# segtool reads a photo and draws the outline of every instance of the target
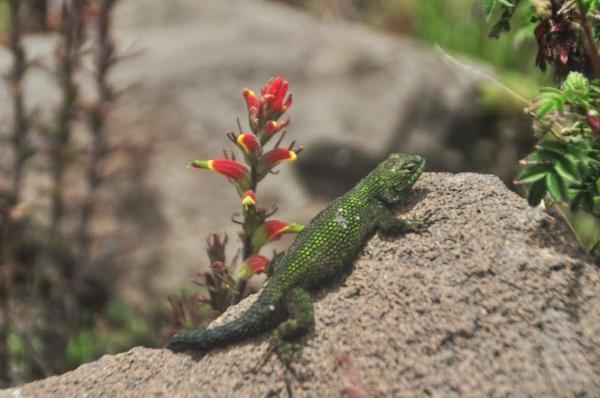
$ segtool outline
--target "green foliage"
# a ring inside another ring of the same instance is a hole
[[[153,343],[153,333],[146,318],[120,300],[113,300],[106,307],[104,317],[88,328],[81,329],[75,334],[69,337],[67,344],[66,353],[69,367],[74,368],[83,363],[95,360],[102,355],[116,353],[135,345]]]
[[[519,0],[514,0],[514,2],[506,0],[501,0],[495,1],[483,0],[484,12],[487,19],[491,17],[496,7],[496,4],[498,4],[501,11],[501,16],[496,24],[492,28],[490,32],[490,36],[497,38],[501,33],[505,33],[510,31],[510,20],[517,8]]]
[[[543,88],[535,100],[536,132],[541,138],[534,150],[524,162],[526,166],[517,178],[517,183],[530,184],[528,200],[532,206],[537,206],[546,196],[555,202],[567,205],[571,212],[582,211],[597,219],[596,224],[600,219],[600,132],[598,126],[598,110],[600,106],[600,82],[590,82],[582,73],[571,72],[559,88]],[[599,233],[592,233],[592,253],[600,252]]]
[[[587,12],[590,12],[596,10],[600,10],[600,0],[584,0],[584,5]]]
[[[539,119],[543,119],[550,113],[555,111],[562,115],[566,104],[574,112],[581,110],[586,114],[590,110],[590,106],[597,102],[600,97],[600,87],[596,85],[590,86],[588,79],[578,72],[571,72],[562,85],[562,90],[548,87],[542,88],[540,94],[537,99],[538,105],[536,116]]]
[[[517,178],[517,183],[533,184],[529,192],[528,202],[533,206],[538,205],[547,193],[556,202],[568,202],[573,212],[581,207],[588,212],[592,212],[595,198],[600,199],[600,193],[597,188],[598,181],[592,180],[600,176],[595,169],[600,166],[600,151],[585,141],[564,142],[546,139],[540,142],[533,153],[527,158],[526,167]]]
[[[484,5],[475,4],[471,1],[457,0],[430,0],[410,2],[399,1],[395,15],[406,14],[416,37],[437,45],[449,51],[465,54],[477,59],[489,62],[504,70],[515,71],[533,77],[537,80],[544,79],[535,69],[532,57],[522,56],[528,53],[527,48],[533,44],[522,39],[524,32],[516,31],[491,46],[485,33],[489,30],[489,26],[486,22],[488,15]],[[495,0],[493,5],[496,12],[508,6],[509,1]],[[525,18],[527,10],[514,8],[510,9],[518,19]],[[387,13],[387,21],[384,26],[392,23],[393,13]],[[479,15],[485,18],[468,18],[467,15]]]
[[[544,76],[535,69],[532,56],[523,56],[531,44],[523,39],[524,36],[533,37],[532,31],[525,30],[507,34],[506,37],[491,46],[487,37],[489,24],[486,20],[481,0],[402,0],[354,0],[341,2],[337,0],[273,0],[287,3],[307,9],[317,15],[357,20],[383,30],[409,35],[442,48],[453,53],[461,53],[476,59],[491,63],[505,71],[516,71],[538,81],[544,80]],[[514,0],[495,0],[492,5],[496,12],[502,7],[514,3]],[[515,9],[515,19],[528,18],[528,9]],[[518,86],[510,86],[518,91]]]
[[[535,115],[539,122],[538,127],[543,137],[526,161],[527,166],[517,178],[520,183],[535,184],[530,191],[529,201],[533,205],[538,205],[544,194],[548,193],[553,200],[559,202],[568,202],[573,211],[582,208],[591,214],[594,210],[594,202],[600,198],[599,188],[600,148],[597,142],[597,134],[587,122],[587,116],[600,106],[600,86],[591,83],[580,73],[570,72],[560,89],[552,88],[543,88],[535,101],[536,106]]]
[[[8,340],[8,354],[11,361],[18,362],[22,360],[25,356],[25,342],[23,338],[13,329],[9,329]]]

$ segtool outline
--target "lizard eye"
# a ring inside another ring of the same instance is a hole
[[[394,160],[388,159],[390,160],[385,161],[383,165],[385,169],[391,170],[392,169],[397,165],[397,161],[396,163]]]

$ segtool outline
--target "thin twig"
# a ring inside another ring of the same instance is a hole
[[[580,21],[587,41],[587,45],[586,47],[594,69],[597,78],[600,78],[600,55],[596,43],[594,39],[592,30],[586,15],[585,8],[582,0],[576,0],[580,17]]]
[[[535,107],[535,104],[507,86],[482,71],[476,69],[471,66],[461,62],[445,51],[437,44],[434,48],[438,51],[449,61],[454,65],[493,83],[496,86],[511,96],[525,104],[526,106],[527,113],[535,118],[535,113],[531,109]],[[563,139],[561,134],[552,128],[550,128],[549,132],[559,139]],[[557,121],[553,121],[553,125],[562,130],[565,128]]]
[[[482,71],[476,69],[470,65],[468,65],[460,61],[448,53],[438,45],[433,46],[445,59],[449,61],[453,64],[473,74],[481,77],[484,79],[489,81],[495,85],[515,98],[522,102],[529,107],[533,106],[533,103],[509,87],[500,82],[496,79],[487,74]]]

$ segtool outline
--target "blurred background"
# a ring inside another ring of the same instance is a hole
[[[280,167],[281,173],[266,180],[257,195],[263,206],[278,205],[277,219],[305,223],[333,197],[345,191],[391,151],[418,153],[426,157],[429,171],[493,173],[511,186],[520,160],[535,142],[522,98],[530,98],[553,77],[534,68],[535,47],[531,31],[516,30],[498,40],[487,37],[491,24],[483,16],[480,0],[279,0],[170,0],[68,1],[68,8],[62,0],[1,0],[0,29],[4,32],[0,66],[6,81],[0,93],[0,221],[2,225],[2,316],[0,326],[0,388],[67,371],[106,353],[120,352],[136,345],[161,346],[176,327],[166,296],[196,291],[192,279],[209,264],[204,254],[208,232],[227,232],[229,239],[228,257],[234,257],[238,227],[230,221],[231,214],[239,209],[239,198],[222,177],[188,168],[188,160],[220,158],[224,147],[232,147],[224,132],[237,129],[236,117],[248,129],[242,90],[247,86],[257,90],[275,75],[286,78],[295,97],[285,143],[294,140],[305,148],[296,163]],[[291,238],[283,238],[278,247],[288,246]]]

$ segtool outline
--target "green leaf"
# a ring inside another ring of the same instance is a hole
[[[553,152],[560,155],[564,155],[568,150],[566,146],[562,143],[557,141],[554,141],[546,140],[541,142],[536,146],[539,148],[548,151]]]
[[[489,19],[493,12],[496,4],[496,0],[483,0],[483,11],[487,21]]]
[[[546,187],[545,180],[537,180],[531,187],[529,191],[528,199],[528,203],[533,207],[538,206],[541,201],[546,193]]]
[[[516,179],[518,183],[524,184],[528,183],[532,183],[541,179],[545,177],[546,173],[553,170],[546,165],[540,164],[534,164],[527,167],[520,173]]]
[[[580,162],[576,164],[578,169],[579,175],[585,176],[587,174],[588,170],[586,166],[583,162]]]
[[[493,38],[499,38],[500,34],[510,31],[511,27],[510,26],[510,20],[515,9],[515,7],[504,7],[500,18],[498,21],[491,29],[489,36]]]
[[[554,168],[559,175],[564,178],[571,181],[576,182],[580,180],[580,177],[576,166],[566,159],[562,159],[554,164]]]
[[[538,154],[537,158],[539,159],[540,163],[549,164],[554,164],[560,162],[564,160],[564,157],[554,152],[549,151],[545,150],[538,150]]]
[[[593,212],[594,208],[594,199],[592,195],[588,193],[586,193],[583,198],[582,205],[582,206],[585,211],[589,213]]]
[[[545,179],[548,192],[555,201],[559,202],[563,202],[566,200],[567,196],[566,188],[564,182],[560,176],[556,173],[546,173],[546,179]]]
[[[544,101],[538,108],[536,112],[536,118],[538,119],[542,119],[548,115],[556,106],[554,102],[548,101]]]
[[[584,192],[579,192],[572,200],[569,206],[571,211],[574,212],[576,212],[581,205],[582,202],[586,193]]]
[[[536,116],[539,120],[543,118],[555,109],[561,114],[564,110],[564,106],[565,98],[563,94],[560,90],[553,88],[549,87],[545,87],[540,90],[540,93],[536,99],[536,101],[538,104],[538,108],[536,112]]]

